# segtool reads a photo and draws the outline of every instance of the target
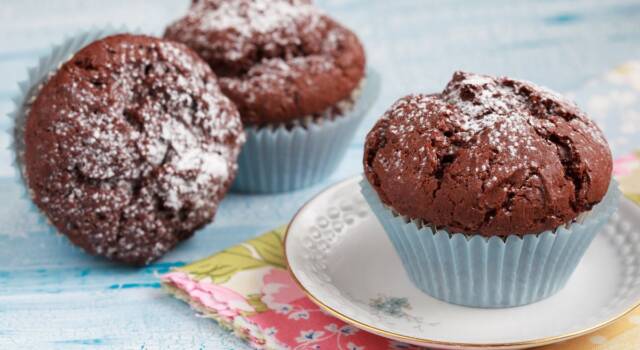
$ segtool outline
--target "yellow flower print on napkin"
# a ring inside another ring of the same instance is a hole
[[[286,264],[282,250],[283,228],[278,228],[256,238],[234,246],[207,258],[200,260],[181,268],[180,270],[189,274],[199,280],[209,277],[212,282],[218,284],[227,282],[233,276],[238,272],[270,266],[286,269]]]

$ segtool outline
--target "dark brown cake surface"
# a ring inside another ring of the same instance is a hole
[[[409,95],[397,101],[375,125],[366,138],[364,164],[366,178],[386,205],[400,214],[457,233],[481,234],[486,236],[537,233],[568,223],[600,201],[606,193],[611,179],[612,161],[609,147],[597,126],[571,102],[553,92],[530,83],[502,77],[498,78],[461,72],[456,72],[442,93],[429,95]]]
[[[25,129],[25,175],[34,201],[56,228],[89,253],[132,264],[145,264],[159,257],[213,219],[218,205],[234,178],[237,168],[236,159],[244,138],[239,114],[233,103],[220,92],[215,76],[205,62],[184,45],[151,37],[124,34],[104,38],[85,47],[59,68],[41,88],[28,113]]]
[[[320,113],[349,98],[364,77],[365,57],[363,49],[357,37],[349,30],[324,14],[309,1],[303,0],[194,0],[186,16],[169,26],[165,33],[165,37],[188,45],[202,56],[218,76],[222,91],[233,100],[239,109],[243,122],[248,125],[258,125],[288,123],[297,119]]]

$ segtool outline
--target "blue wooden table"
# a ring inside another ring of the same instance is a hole
[[[286,222],[301,204],[330,183],[361,171],[362,138],[375,120],[397,97],[409,92],[429,92],[441,89],[454,70],[461,69],[492,74],[508,75],[533,81],[563,92],[578,91],[586,82],[627,60],[640,57],[640,3],[632,0],[524,1],[324,0],[318,5],[354,29],[365,43],[370,64],[382,75],[383,86],[380,97],[360,129],[339,169],[330,179],[312,188],[290,194],[262,196],[230,195],[223,203],[213,223],[150,267],[137,269],[123,267],[89,256],[74,248],[63,237],[48,234],[29,207],[15,181],[10,151],[0,150],[0,340],[0,349],[86,348],[91,347],[138,349],[175,348],[242,349],[246,346],[208,320],[199,318],[184,304],[165,295],[159,288],[157,274],[239,242]],[[3,0],[0,7],[0,128],[8,127],[6,115],[14,107],[11,98],[17,93],[17,82],[26,77],[26,71],[51,45],[81,30],[108,25],[122,25],[154,34],[161,33],[165,25],[182,14],[189,1],[165,0],[59,0],[55,1]],[[631,142],[615,142],[622,132],[615,121],[600,118],[615,154],[619,155],[640,146]],[[9,138],[3,134],[0,138],[0,147],[6,148]]]

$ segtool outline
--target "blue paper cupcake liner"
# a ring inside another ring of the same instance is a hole
[[[25,146],[24,141],[24,128],[29,109],[42,85],[61,65],[72,57],[79,50],[93,41],[115,34],[129,32],[124,28],[108,28],[92,30],[67,38],[60,44],[52,46],[49,53],[40,57],[37,66],[28,69],[27,79],[18,84],[19,89],[13,100],[15,109],[9,113],[9,126],[6,131],[10,140],[9,149],[13,155],[12,165],[15,170],[15,178],[21,190],[22,199],[30,203],[29,210],[38,216],[38,221],[43,224],[52,233],[58,233],[57,229],[50,223],[48,219],[33,202],[24,172],[24,165],[22,159]]]
[[[376,99],[380,88],[380,78],[374,70],[368,68],[360,97],[356,101],[352,109],[346,114],[332,120],[324,119],[290,127],[280,126],[274,128],[264,127],[245,127],[247,140],[238,158],[239,171],[232,188],[236,192],[259,193],[271,193],[286,192],[307,187],[327,178],[338,166],[346,151],[359,124]]]
[[[575,222],[544,233],[490,238],[478,235],[452,234],[443,230],[434,230],[417,220],[412,220],[396,214],[381,202],[376,192],[365,179],[360,182],[362,193],[382,225],[400,258],[407,273],[414,285],[428,295],[446,302],[466,306],[488,308],[497,308],[521,306],[545,299],[563,288],[595,236],[606,223],[616,209],[621,193],[613,180],[604,199],[589,212],[584,214]]]

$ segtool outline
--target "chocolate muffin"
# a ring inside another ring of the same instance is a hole
[[[497,78],[457,71],[442,93],[409,95],[397,101],[375,125],[366,138],[364,165],[366,178],[384,204],[397,213],[450,232],[494,236],[521,235],[551,230],[575,220],[580,214],[588,211],[603,198],[611,181],[612,163],[610,150],[599,129],[572,103],[555,93],[528,82],[502,77]]]
[[[258,126],[288,124],[307,117],[339,116],[352,105],[364,76],[365,66],[365,55],[359,40],[352,32],[323,13],[306,0],[194,0],[188,14],[168,27],[165,33],[166,38],[185,43],[201,55],[218,76],[222,91],[233,100],[238,107],[244,124]]]
[[[221,93],[214,73],[193,51],[181,44],[146,36],[122,34],[108,37],[94,42],[83,48],[57,70],[41,87],[27,114],[24,136],[23,173],[35,203],[58,230],[87,252],[130,264],[146,264],[159,257],[213,219],[218,205],[234,178],[237,168],[236,159],[244,139],[239,113],[231,101]]]

